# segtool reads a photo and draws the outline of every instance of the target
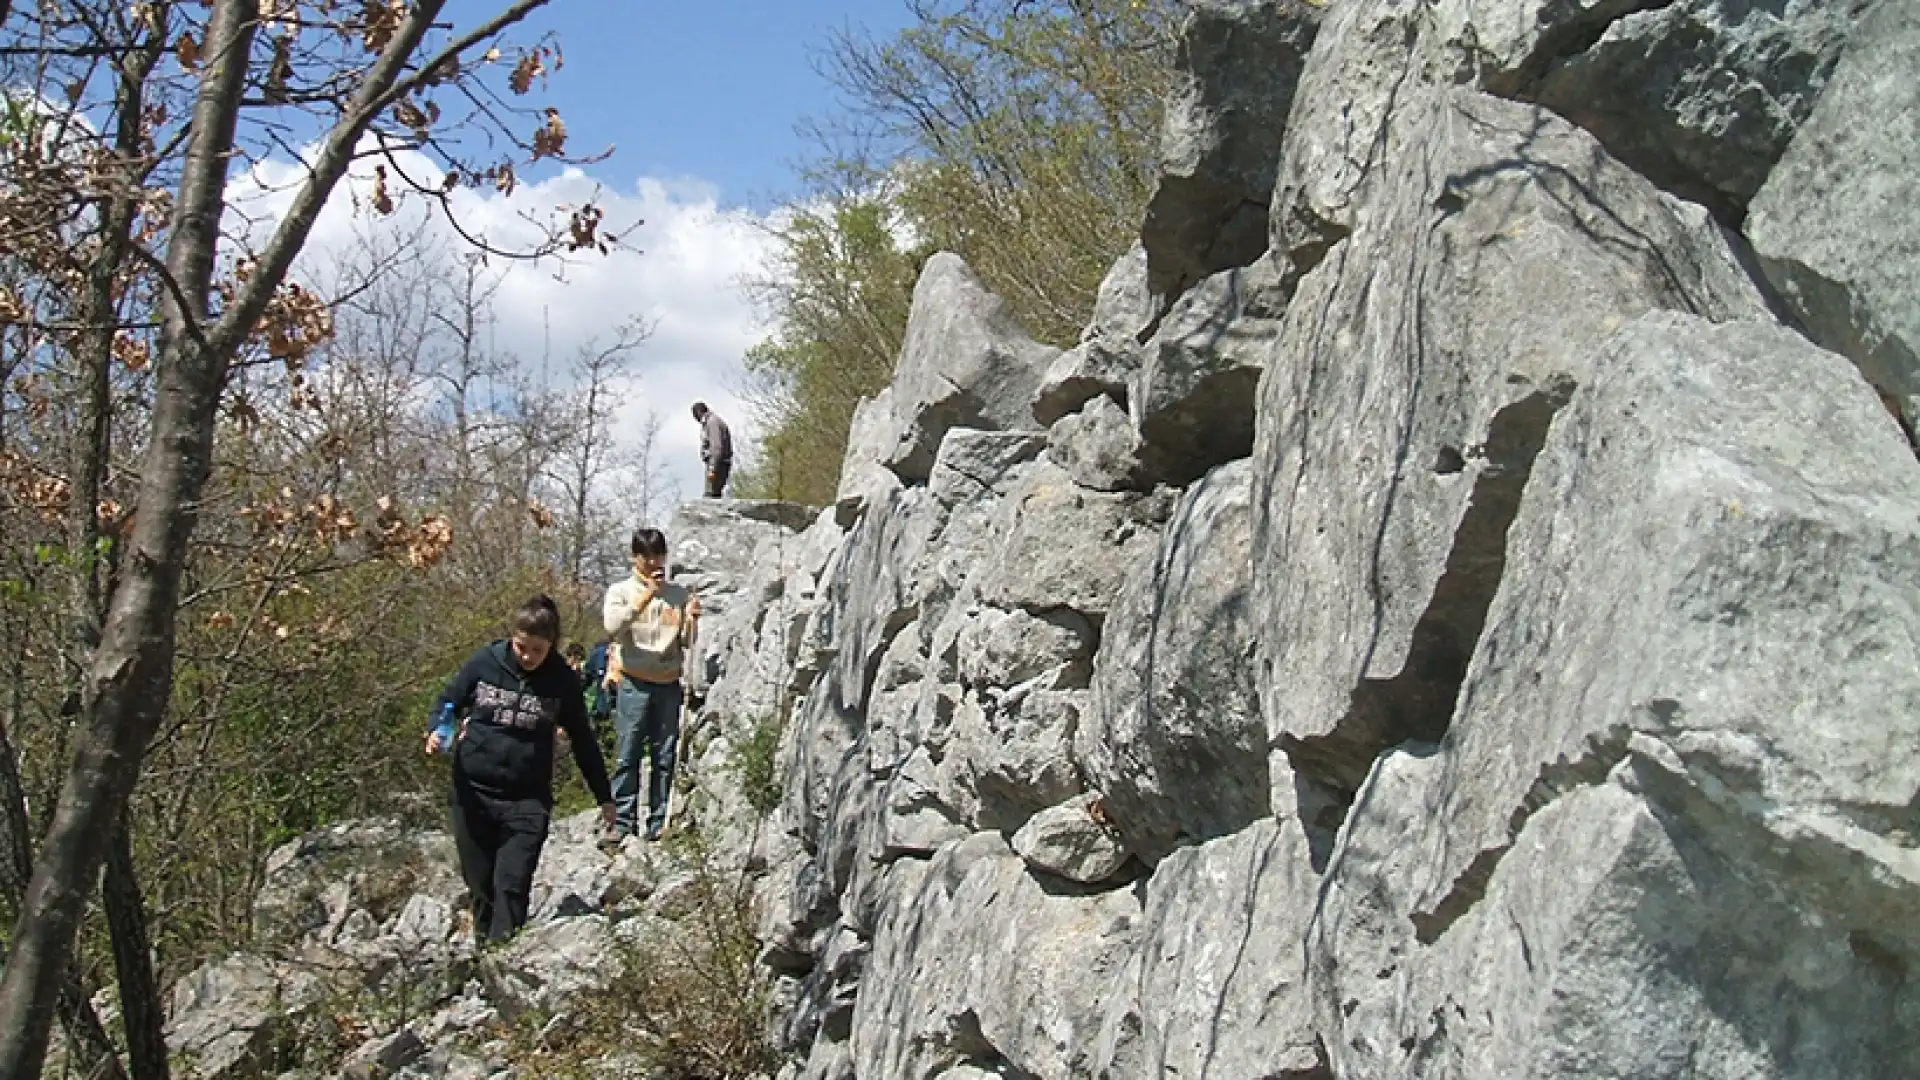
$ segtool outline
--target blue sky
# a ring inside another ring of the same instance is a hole
[[[544,95],[565,116],[576,151],[615,143],[616,155],[606,166],[615,174],[662,178],[693,177],[717,186],[723,204],[765,206],[792,191],[790,163],[805,150],[793,131],[797,121],[832,109],[832,90],[813,70],[811,53],[839,27],[863,27],[883,36],[907,24],[906,0],[556,0],[528,23],[529,30],[557,32],[567,65]]]

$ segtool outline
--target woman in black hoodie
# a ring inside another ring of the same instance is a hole
[[[441,693],[436,718],[450,705],[460,717],[453,749],[452,824],[463,873],[472,897],[476,938],[489,943],[509,937],[527,921],[532,879],[548,832],[553,801],[552,778],[556,726],[566,731],[579,771],[600,807],[604,826],[611,828],[615,814],[603,757],[586,715],[579,677],[554,649],[561,636],[559,613],[552,600],[543,594],[527,602],[512,616],[510,637],[479,649]],[[427,735],[427,752],[443,751],[437,730]]]

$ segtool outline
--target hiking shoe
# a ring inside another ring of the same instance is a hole
[[[612,849],[620,847],[625,838],[626,833],[616,825],[614,826],[604,826],[600,828],[597,839],[597,846],[603,849]]]
[[[664,826],[660,824],[650,824],[645,833],[645,839],[649,842],[655,842],[660,840],[664,830]]]

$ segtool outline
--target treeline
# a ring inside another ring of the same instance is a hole
[[[910,0],[914,23],[886,40],[847,32],[825,44],[820,66],[842,95],[842,109],[812,124],[816,154],[806,172],[811,194],[777,220],[775,258],[758,287],[777,329],[746,358],[764,439],[737,483],[739,493],[822,504],[833,499],[854,406],[889,382],[904,334],[913,285],[924,260],[940,249],[960,253],[1038,339],[1065,346],[1076,339],[1105,270],[1134,240],[1149,196],[1179,18],[1180,0]]]

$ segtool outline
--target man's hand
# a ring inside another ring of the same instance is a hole
[[[687,618],[692,619],[696,619],[700,616],[702,608],[700,599],[697,594],[690,594],[686,604],[685,611]]]
[[[440,752],[440,738],[438,729],[437,728],[427,733],[425,741],[425,753],[431,756]]]

